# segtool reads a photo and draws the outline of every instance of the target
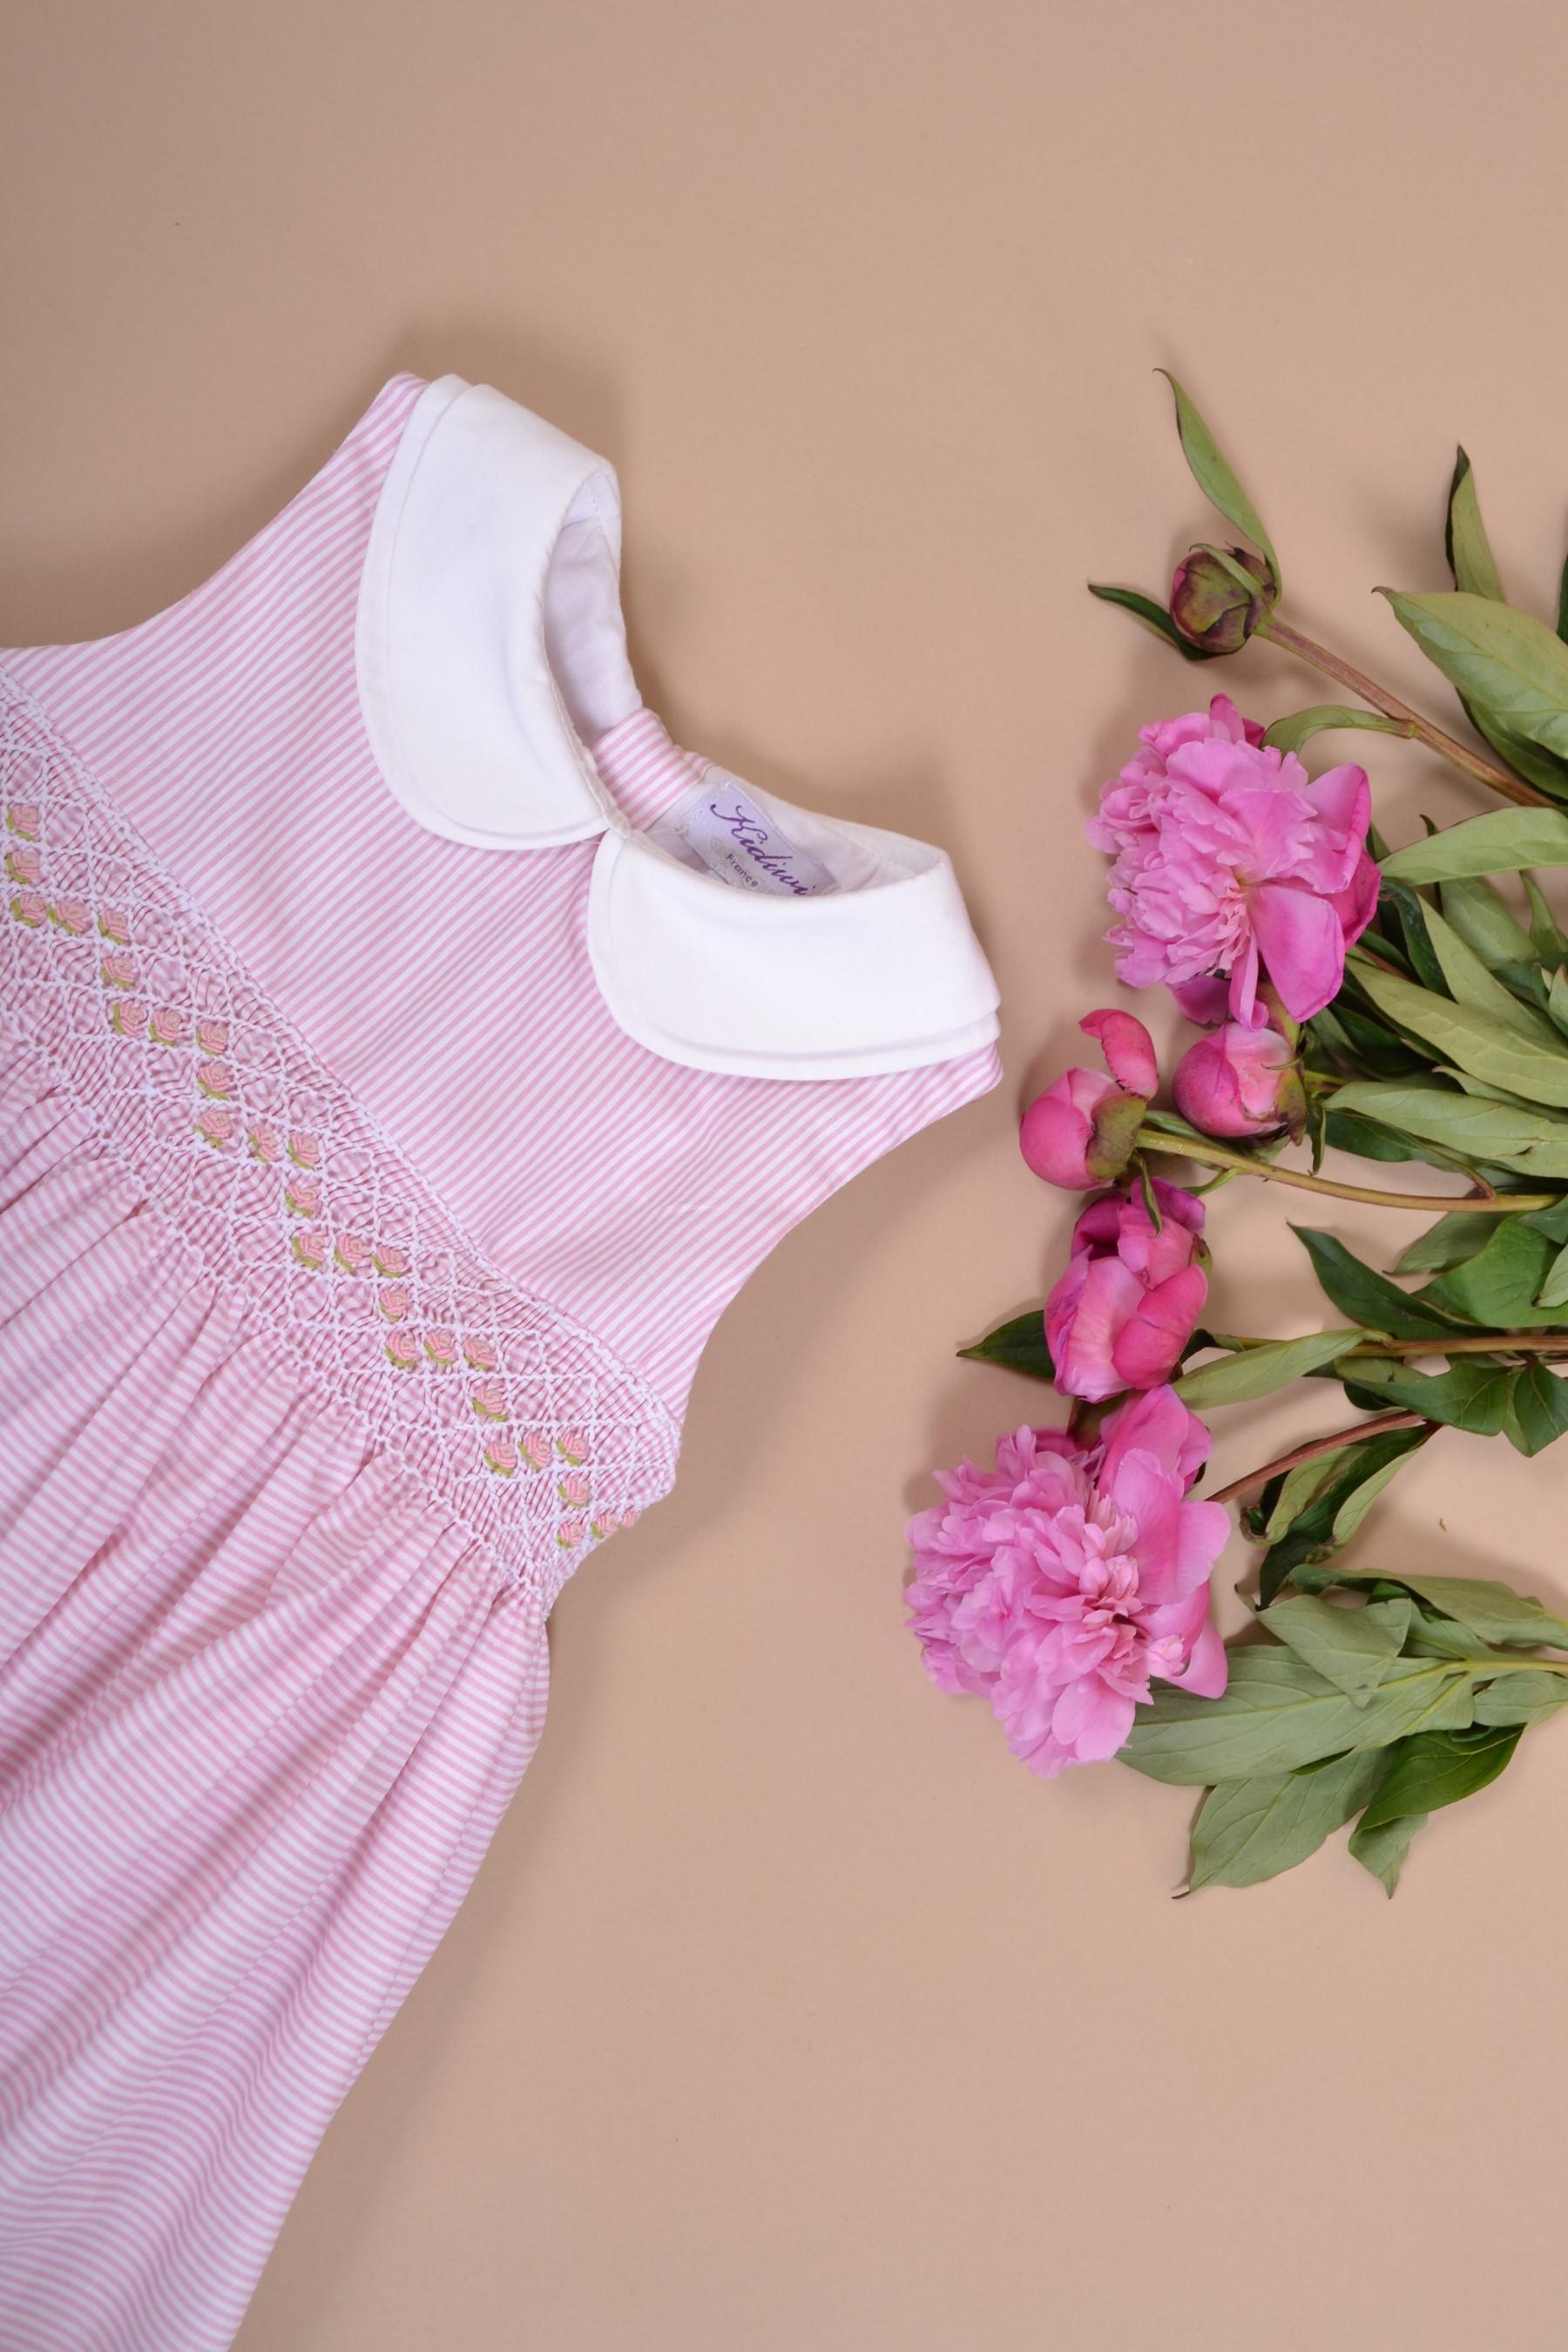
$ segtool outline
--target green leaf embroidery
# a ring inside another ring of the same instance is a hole
[[[1357,1328],[1311,1333],[1296,1339],[1274,1342],[1243,1350],[1186,1374],[1174,1384],[1177,1394],[1194,1410],[1252,1400],[1266,1395],[1342,1355],[1366,1334]]]
[[[1480,704],[1530,740],[1561,755],[1568,755],[1568,646],[1535,617],[1484,596],[1463,593],[1411,595],[1383,589],[1396,616],[1426,655],[1464,696]]]
[[[1267,556],[1278,585],[1280,576],[1277,556],[1260,520],[1221,453],[1206,424],[1177,379],[1168,371],[1163,370],[1174,397],[1179,436],[1191,472],[1210,502]]]
[[[994,1364],[1046,1381],[1055,1381],[1054,1366],[1045,1335],[1043,1313],[1037,1308],[1026,1312],[996,1328],[981,1341],[957,1351],[961,1359]]]
[[[1207,1796],[1194,1828],[1188,1892],[1211,1885],[1242,1887],[1261,1883],[1302,1862],[1364,1803],[1383,1767],[1378,1750],[1355,1751],[1322,1765],[1289,1773],[1221,1783]]]

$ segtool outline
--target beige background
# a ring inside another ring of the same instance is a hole
[[[1110,993],[1085,807],[1140,720],[1188,701],[1193,674],[1081,591],[1088,572],[1153,584],[1206,516],[1180,467],[1155,363],[1177,365],[1221,427],[1282,549],[1294,609],[1396,683],[1428,686],[1371,584],[1440,585],[1439,497],[1462,432],[1514,593],[1549,595],[1568,511],[1562,113],[1568,29],[1552,0],[1230,6],[688,3],[64,5],[14,12],[5,72],[2,642],[86,635],[133,621],[195,583],[288,497],[396,366],[487,378],[617,460],[628,506],[628,599],[646,689],[685,739],[795,798],[934,835],[954,850],[1005,992],[1008,1087],[883,1163],[789,1240],[723,1320],[694,1391],[681,1490],[568,1590],[556,1614],[551,1727],[464,1913],[327,2138],[252,2309],[242,2352],[1054,2351],[1559,2345],[1568,1728],[1532,1734],[1505,1783],[1426,1832],[1394,1905],[1337,1850],[1270,1888],[1177,1903],[1188,1801],[1114,1767],[1037,1785],[978,1706],[935,1695],[900,1624],[901,1523],[930,1466],[1041,1408],[1041,1393],[950,1352],[1047,1279],[1070,1213],[1026,1177],[1012,1144],[1018,1096],[1064,1057],[1075,1014]],[[1564,1454],[1533,1465],[1461,1438],[1440,1440],[1363,1547],[1519,1573],[1562,1601]],[[1226,1194],[1220,1221],[1219,1318],[1307,1328],[1321,1314],[1272,1201]],[[1379,817],[1396,837],[1467,795],[1405,747],[1376,750]],[[1220,1417],[1220,1475],[1336,1417],[1331,1393]],[[1266,717],[1321,698],[1308,677],[1251,655],[1222,679]]]

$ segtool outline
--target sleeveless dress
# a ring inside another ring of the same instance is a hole
[[[117,636],[0,656],[0,791],[6,869],[0,961],[0,2333],[6,2352],[213,2352],[228,2344],[321,2133],[451,1919],[541,1733],[549,1608],[567,1575],[668,1488],[694,1360],[721,1307],[778,1237],[864,1164],[995,1082],[995,992],[944,856],[915,840],[802,811],[676,748],[635,687],[620,618],[618,487],[609,465],[488,387],[397,376],[286,511],[192,595]]]

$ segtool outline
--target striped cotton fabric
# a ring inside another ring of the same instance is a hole
[[[355,604],[380,484],[422,383],[397,377],[289,508],[189,598],[117,637],[5,655],[0,770],[6,814],[0,1119],[0,2344],[16,2352],[214,2352],[228,2343],[319,2136],[452,1916],[540,1734],[547,1679],[546,1612],[563,1576],[668,1486],[694,1361],[724,1302],[787,1228],[874,1157],[995,1081],[993,1053],[880,1077],[787,1084],[678,1067],[617,1029],[595,987],[584,937],[592,843],[499,856],[424,832],[393,799],[370,751],[355,688]],[[594,748],[603,779],[636,824],[647,824],[702,770],[642,710]]]

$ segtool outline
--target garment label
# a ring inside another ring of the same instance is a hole
[[[679,854],[685,849],[724,881],[769,895],[813,896],[833,891],[838,887],[827,866],[790,840],[774,820],[765,815],[739,781],[726,772],[710,767],[697,786],[649,830]]]

